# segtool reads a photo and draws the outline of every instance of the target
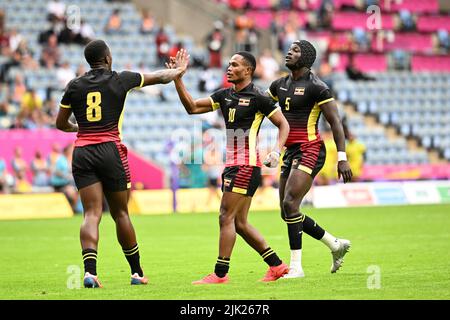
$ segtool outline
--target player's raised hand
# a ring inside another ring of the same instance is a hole
[[[168,62],[165,63],[166,68],[170,69],[174,69],[176,68],[175,65],[175,57],[170,57]]]
[[[352,180],[352,172],[349,165],[348,161],[344,160],[340,160],[342,161],[338,161],[337,172],[338,170],[338,177],[340,180],[341,176],[342,176],[344,184]]]
[[[189,56],[187,52],[185,49],[181,49],[177,52],[174,63],[175,67],[181,70],[182,72],[181,76],[182,75],[186,72],[187,68],[188,68],[190,55]]]
[[[263,163],[266,167],[273,168],[277,167],[279,163],[280,153],[280,152],[274,150],[267,155]]]

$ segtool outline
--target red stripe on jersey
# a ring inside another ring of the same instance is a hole
[[[121,141],[118,130],[113,130],[115,131],[98,132],[94,133],[80,133],[80,131],[77,135],[77,138],[75,142],[75,147],[80,147],[89,145],[102,143],[107,142],[120,142]]]
[[[127,154],[127,150],[126,146],[125,146],[119,142],[115,142],[116,146],[120,156],[122,164],[126,174],[127,179],[127,183],[131,182],[131,176],[129,167],[128,162]]]

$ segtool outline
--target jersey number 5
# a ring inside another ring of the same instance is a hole
[[[101,93],[97,91],[98,92],[92,92],[88,93],[87,98],[87,103],[88,107],[86,110],[87,121],[94,122],[99,121],[102,119],[101,106],[100,107],[101,101]]]
[[[288,111],[289,111],[290,107],[290,101],[291,97],[287,97],[285,101],[285,110]]]
[[[228,122],[234,122],[235,118],[236,109],[234,108],[230,108],[229,111]]]

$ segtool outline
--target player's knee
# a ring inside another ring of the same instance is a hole
[[[225,206],[221,206],[220,211],[219,219],[219,223],[220,227],[222,227],[232,223],[234,223],[234,219],[231,213],[230,209]]]
[[[285,197],[283,200],[282,209],[283,207],[284,217],[290,218],[289,217],[298,213],[299,207],[299,202],[295,199],[291,197]]]
[[[86,210],[84,213],[84,222],[87,223],[99,223],[101,219],[101,212],[97,212],[96,210]]]
[[[237,233],[240,234],[241,234],[246,230],[247,224],[245,221],[235,220],[235,228]]]

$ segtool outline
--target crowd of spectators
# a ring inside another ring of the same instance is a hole
[[[0,158],[0,193],[5,193],[24,194],[34,192],[62,192],[66,196],[74,211],[79,211],[79,203],[78,194],[73,179],[71,171],[71,162],[73,145],[69,144],[63,148],[58,144],[54,143],[51,150],[48,155],[43,155],[39,149],[35,150],[34,158],[28,163],[23,156],[23,150],[19,146],[14,149],[14,155],[9,164],[10,170],[7,169],[7,160]]]

